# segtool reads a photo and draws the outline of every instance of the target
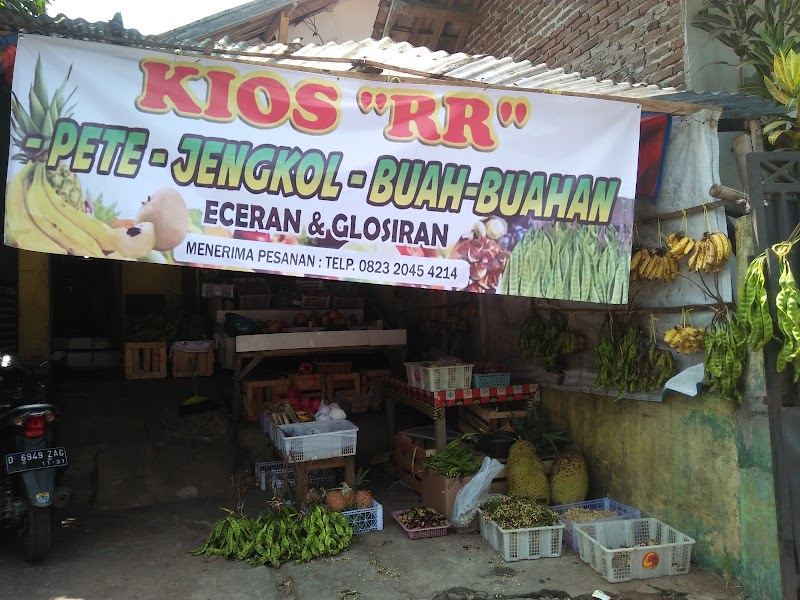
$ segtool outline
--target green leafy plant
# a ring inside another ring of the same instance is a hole
[[[733,51],[740,61],[739,68],[750,63],[755,69],[757,74],[745,79],[740,70],[740,90],[770,98],[770,94],[763,84],[764,77],[769,77],[772,70],[772,56],[797,47],[800,31],[800,0],[764,0],[763,7],[756,4],[756,0],[704,0],[703,7],[698,13],[692,23],[694,27],[708,33],[711,39],[718,40]]]
[[[43,15],[50,4],[50,0],[0,0],[0,6],[18,13],[25,13],[37,16]]]
[[[800,55],[793,50],[776,53],[773,58],[773,68],[769,77],[764,76],[764,84],[773,99],[786,108],[786,112],[796,116],[777,120],[766,125],[763,130],[770,144],[781,149],[800,150],[800,120],[797,115],[798,103],[800,99]]]
[[[554,456],[571,442],[565,430],[557,430],[553,428],[543,407],[538,406],[528,411],[523,418],[513,416],[509,419],[511,427],[519,438],[533,443],[539,456]]]

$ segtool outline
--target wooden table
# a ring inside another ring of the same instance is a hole
[[[264,360],[271,357],[302,356],[320,354],[353,353],[370,353],[390,349],[406,349],[406,329],[384,330],[367,330],[323,331],[265,334],[240,336],[236,336],[236,353],[234,361],[234,386],[232,404],[232,416],[235,421],[239,420],[242,406],[241,391],[241,381]]]
[[[355,467],[355,455],[346,456],[315,460],[302,462],[290,463],[294,468],[295,480],[295,497],[298,505],[304,505],[308,489],[308,474],[311,470],[344,467],[345,474],[344,479],[346,484],[355,491],[356,480]]]
[[[476,404],[485,404],[524,401],[527,410],[533,409],[540,401],[540,389],[538,384],[520,384],[501,387],[479,388],[432,392],[413,387],[401,380],[391,378],[386,380],[381,389],[385,400],[387,424],[390,436],[394,436],[396,406],[398,402],[408,406],[430,417],[434,422],[435,440],[437,453],[443,451],[447,445],[445,409]]]

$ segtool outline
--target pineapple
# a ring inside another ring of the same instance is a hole
[[[354,500],[357,509],[367,509],[372,507],[373,501],[373,497],[371,491],[362,488],[366,480],[365,478],[369,470],[360,469],[356,475],[356,489],[359,490],[355,493]]]
[[[353,506],[355,502],[355,495],[354,490],[344,483],[342,487],[343,501],[344,499],[344,507],[348,508]]]
[[[361,489],[355,493],[355,503],[358,509],[367,509],[372,507],[373,501],[373,497],[371,491]]]
[[[67,94],[66,86],[71,74],[71,66],[61,85],[50,98],[47,91],[40,58],[36,65],[33,83],[29,92],[29,113],[22,105],[16,96],[12,94],[12,137],[14,144],[23,150],[12,157],[24,164],[31,162],[42,162],[46,160],[46,150],[50,145],[56,122],[60,119],[73,117],[75,106],[66,107],[76,90],[74,89]],[[59,196],[70,206],[84,213],[87,209],[78,176],[71,172],[66,164],[60,162],[56,169],[46,170],[47,180]],[[31,134],[42,137],[42,150],[33,150],[24,148],[24,142]]]
[[[340,512],[344,510],[346,506],[344,495],[342,489],[335,488],[328,491],[325,496],[324,499],[326,506],[331,510],[335,512]]]

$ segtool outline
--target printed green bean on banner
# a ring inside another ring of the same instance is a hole
[[[621,304],[627,302],[629,281],[628,273],[629,259],[616,228],[610,225],[605,226],[589,225],[576,226],[563,223],[530,228],[511,253],[506,263],[499,289],[500,294],[615,304]]]

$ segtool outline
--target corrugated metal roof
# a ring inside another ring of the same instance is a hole
[[[236,42],[227,37],[220,40],[188,41],[180,42],[181,50],[187,53],[194,51],[231,58],[243,58],[240,53],[245,53],[247,61],[289,66],[328,72],[344,72],[352,70],[360,60],[383,69],[380,76],[412,78],[449,78],[492,85],[632,98],[652,99],[722,107],[722,118],[740,118],[781,114],[783,110],[774,103],[758,97],[735,93],[698,93],[654,85],[620,83],[583,76],[576,72],[569,73],[560,68],[507,58],[436,51],[389,39],[353,41],[321,45],[289,46],[283,44],[253,45],[247,42]],[[52,18],[44,16],[36,18],[0,9],[0,27],[10,27],[18,30],[161,49],[174,49],[177,45],[157,36],[143,36],[136,30],[122,28],[119,22],[89,23],[82,19],[71,20],[62,15]]]
[[[175,41],[190,39],[197,39],[203,36],[207,36],[214,32],[227,28],[238,23],[265,16],[287,7],[295,5],[295,0],[255,0],[223,11],[163,33],[159,35],[160,39]]]

